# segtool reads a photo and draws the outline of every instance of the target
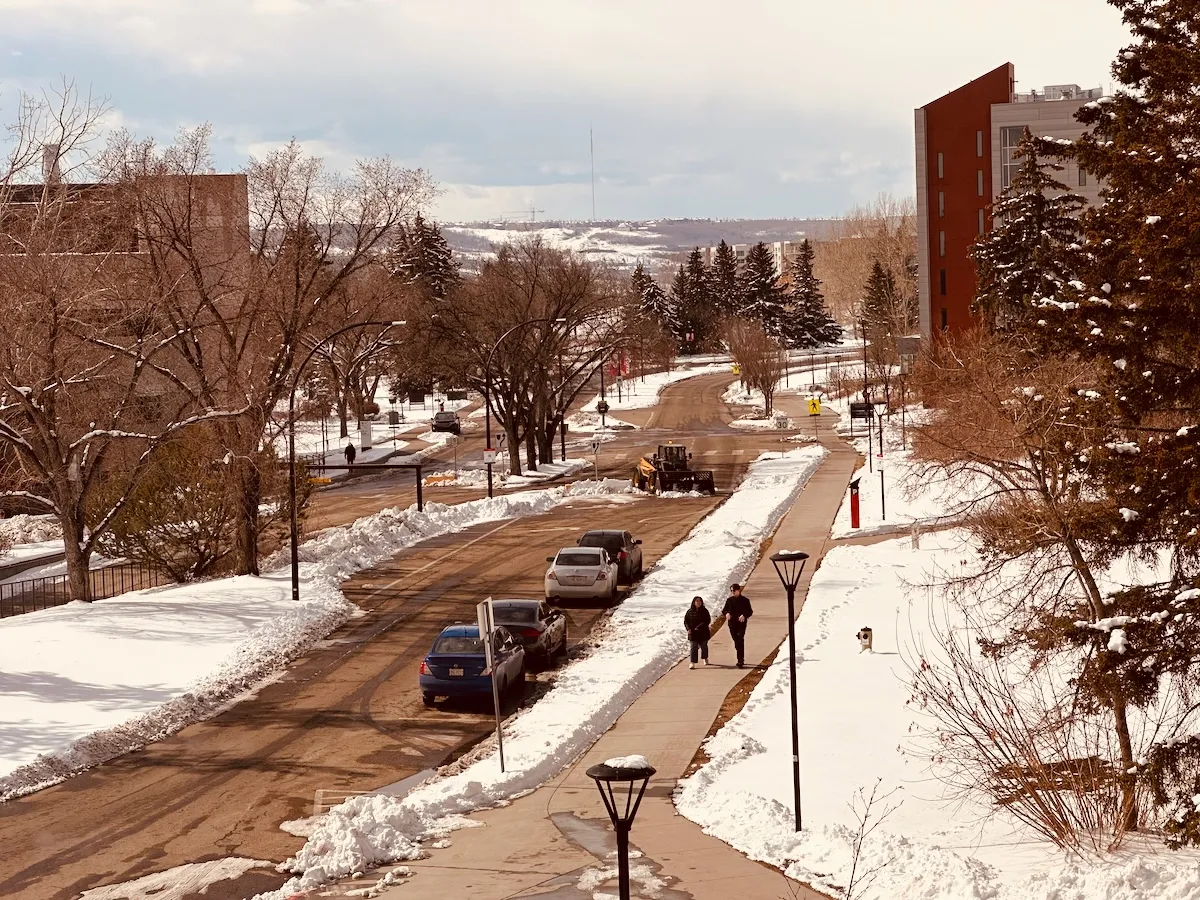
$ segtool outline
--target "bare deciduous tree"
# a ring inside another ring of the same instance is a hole
[[[778,340],[767,333],[760,323],[739,319],[728,321],[725,330],[725,339],[734,360],[740,368],[742,381],[748,388],[760,391],[764,397],[764,415],[769,416],[773,413],[773,405],[777,384],[783,376],[786,366],[786,357],[784,349]]]
[[[162,372],[200,408],[237,404],[247,411],[220,429],[221,441],[231,457],[229,486],[238,503],[237,571],[258,572],[258,520],[263,474],[258,467],[273,411],[289,395],[298,354],[347,321],[333,322],[331,298],[384,252],[392,231],[432,199],[434,188],[424,171],[401,168],[386,158],[358,162],[350,175],[327,171],[321,160],[307,155],[295,141],[250,162],[244,175],[212,178],[208,127],[182,131],[173,145],[164,148],[118,135],[109,153],[137,189],[138,213],[152,261],[158,297],[164,316],[186,338],[177,360]]]

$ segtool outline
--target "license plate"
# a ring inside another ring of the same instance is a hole
[[[452,677],[461,677],[465,674],[463,668],[457,667],[450,667],[449,670],[449,675]]]
[[[586,585],[592,583],[593,579],[587,576],[571,576],[565,579],[567,584],[576,585]]]

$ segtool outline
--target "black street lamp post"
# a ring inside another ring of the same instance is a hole
[[[795,825],[796,833],[802,830],[798,729],[798,713],[795,662],[795,593],[809,555],[801,551],[780,551],[771,555],[771,560],[786,590],[788,613],[789,680],[791,709],[791,724]]]
[[[527,326],[542,323],[565,323],[566,319],[561,317],[553,319],[543,317],[518,323],[507,330],[499,337],[491,349],[485,362],[484,373],[485,421],[485,455],[494,452],[491,443],[490,367],[494,354],[504,340],[515,331]],[[493,498],[493,460],[485,458],[487,473],[487,494],[488,498]],[[511,448],[511,452],[516,452],[516,448]]]
[[[291,580],[291,596],[293,601],[299,602],[298,539],[297,494],[295,440],[295,396],[301,375],[317,350],[334,338],[348,331],[369,327],[380,327],[386,330],[390,328],[405,325],[406,321],[370,321],[349,324],[331,333],[315,344],[309,351],[293,374],[289,398],[288,421],[289,489],[289,525]]]
[[[592,766],[585,773],[595,781],[616,833],[617,844],[619,900],[630,900],[629,847],[629,833],[649,780],[657,771],[642,758],[635,757]],[[637,763],[633,765],[611,765],[618,762]]]

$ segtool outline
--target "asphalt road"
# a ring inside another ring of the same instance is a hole
[[[73,900],[89,888],[122,882],[186,863],[231,856],[280,861],[298,850],[303,840],[279,830],[279,823],[311,815],[317,790],[337,795],[377,789],[453,759],[491,733],[490,708],[462,705],[426,710],[416,688],[416,667],[444,623],[473,619],[475,603],[484,596],[539,596],[546,557],[588,528],[626,528],[642,539],[647,568],[683,538],[721,499],[624,498],[577,501],[541,516],[488,524],[420,544],[345,584],[345,593],[365,611],[292,665],[284,675],[223,714],[39,793],[0,806],[0,896],[35,900]],[[685,380],[667,389],[658,408],[647,412],[646,430],[625,434],[601,450],[601,474],[627,475],[638,455],[671,436],[689,444],[697,468],[714,468],[718,488],[727,492],[761,450],[778,448],[769,436],[739,433],[723,424],[730,416],[719,396],[732,379],[726,374]],[[283,877],[267,868],[210,888],[204,899],[242,898],[279,885]],[[341,511],[407,502],[381,483],[364,483]],[[571,643],[582,641],[605,610],[581,605],[567,609]],[[533,703],[552,677],[551,672],[530,683],[525,703]]]

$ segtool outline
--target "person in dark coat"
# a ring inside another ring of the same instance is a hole
[[[708,665],[708,643],[710,635],[709,627],[711,622],[711,616],[704,604],[703,597],[695,596],[684,618],[684,624],[690,643],[690,668],[694,669],[700,657],[704,660],[704,665]]]
[[[344,451],[344,453],[348,466],[353,466],[357,451],[353,443],[348,443]]]
[[[733,640],[737,658],[737,668],[743,668],[745,652],[744,641],[747,624],[753,612],[749,598],[742,594],[741,585],[734,583],[731,587],[731,594],[727,599],[722,610],[722,614],[726,620]]]

